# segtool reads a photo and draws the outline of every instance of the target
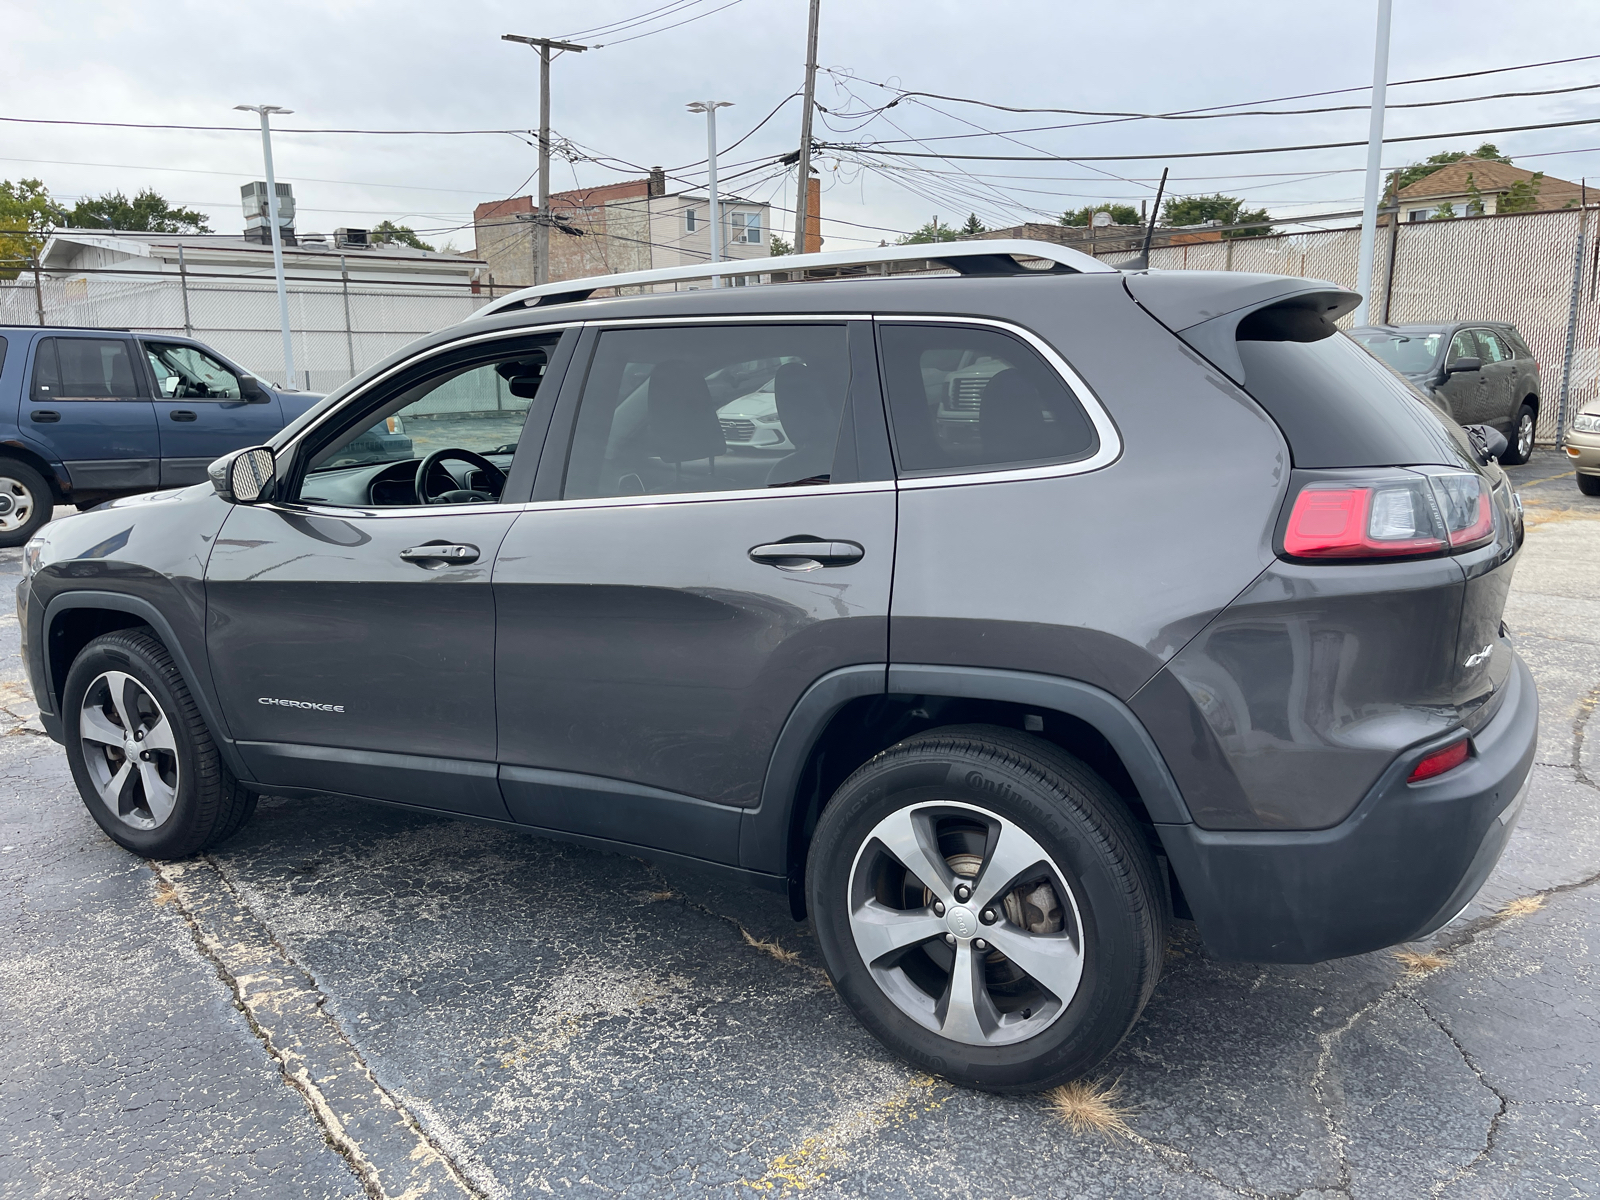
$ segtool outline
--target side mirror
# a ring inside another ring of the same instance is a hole
[[[223,499],[234,503],[251,504],[270,499],[275,487],[275,457],[270,447],[262,446],[233,451],[209,465],[208,474],[215,490]]]
[[[1490,426],[1479,424],[1465,426],[1470,441],[1479,454],[1480,463],[1486,465],[1489,459],[1499,459],[1505,452],[1508,446],[1508,441],[1504,434]]]
[[[239,382],[241,397],[247,401],[258,403],[268,401],[270,398],[255,377],[247,375],[240,375]]]
[[[1482,363],[1480,358],[1472,356],[1463,356],[1448,363],[1445,369],[1446,375],[1467,372],[1476,372],[1481,370]]]

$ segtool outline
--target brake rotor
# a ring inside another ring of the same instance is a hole
[[[1001,898],[1007,921],[1036,935],[1060,932],[1064,926],[1062,906],[1053,886],[1045,881],[1017,885]],[[959,853],[946,856],[947,864],[956,876],[969,879],[975,878],[983,865],[983,856],[971,853]],[[998,950],[991,950],[985,959],[992,964],[1008,961]],[[930,890],[924,889],[924,905],[931,905],[934,898]]]

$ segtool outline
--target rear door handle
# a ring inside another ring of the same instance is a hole
[[[169,418],[174,421],[181,422],[191,422],[197,420],[197,412],[190,410],[179,410],[175,409],[169,411]]]
[[[851,541],[825,541],[817,539],[796,539],[755,546],[747,552],[753,561],[791,571],[805,571],[819,568],[844,566],[859,562],[864,556],[864,547]]]
[[[469,544],[432,543],[402,550],[399,556],[402,560],[429,569],[449,564],[466,565],[477,561],[480,554],[479,548]]]
[[[41,409],[31,411],[30,416],[31,420],[38,423],[55,423],[60,421],[61,417],[59,411],[51,410]]]

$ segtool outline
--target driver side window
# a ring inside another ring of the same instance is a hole
[[[430,504],[481,504],[498,503],[531,406],[539,395],[556,337],[531,344],[523,339],[505,357],[457,365],[397,393],[359,419],[357,426],[313,453],[295,497],[302,502],[370,508]]]

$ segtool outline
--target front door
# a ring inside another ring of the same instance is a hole
[[[839,667],[886,662],[886,629],[894,539],[895,499],[867,329],[854,336],[838,321],[607,328],[597,334],[586,380],[565,389],[542,464],[535,505],[518,519],[501,548],[495,578],[499,631],[496,653],[502,790],[514,818],[531,825],[655,847],[718,861],[734,861],[739,811],[757,804],[769,755],[786,718],[809,684]],[[868,347],[851,373],[850,337]]]
[[[1444,397],[1452,417],[1459,425],[1477,423],[1481,418],[1474,415],[1484,408],[1483,394],[1486,384],[1486,377],[1481,365],[1479,370],[1449,372],[1436,392]],[[1461,330],[1454,335],[1446,356],[1446,367],[1460,359],[1480,357],[1481,351],[1472,330]]]
[[[158,485],[159,442],[152,401],[133,360],[134,344],[130,338],[62,335],[42,338],[36,343],[32,373],[21,425],[24,434],[42,447],[46,457],[62,462],[70,475],[76,499],[86,500],[103,495],[151,489]]]
[[[226,720],[254,774],[264,784],[374,797],[489,817],[505,817],[497,786],[493,664],[496,618],[490,580],[495,554],[528,492],[516,471],[530,478],[546,423],[541,380],[559,335],[522,336],[441,352],[331,413],[280,459],[282,497],[272,503],[234,506],[218,537],[207,568],[207,647]],[[369,431],[391,419],[407,434],[378,440]]]
[[[141,347],[153,375],[156,396],[154,402],[160,446],[160,482],[163,487],[181,486],[204,481],[208,464],[231,450],[266,442],[286,423],[277,396],[263,390],[253,399],[245,399],[237,373],[200,348],[183,343],[141,339]]]

